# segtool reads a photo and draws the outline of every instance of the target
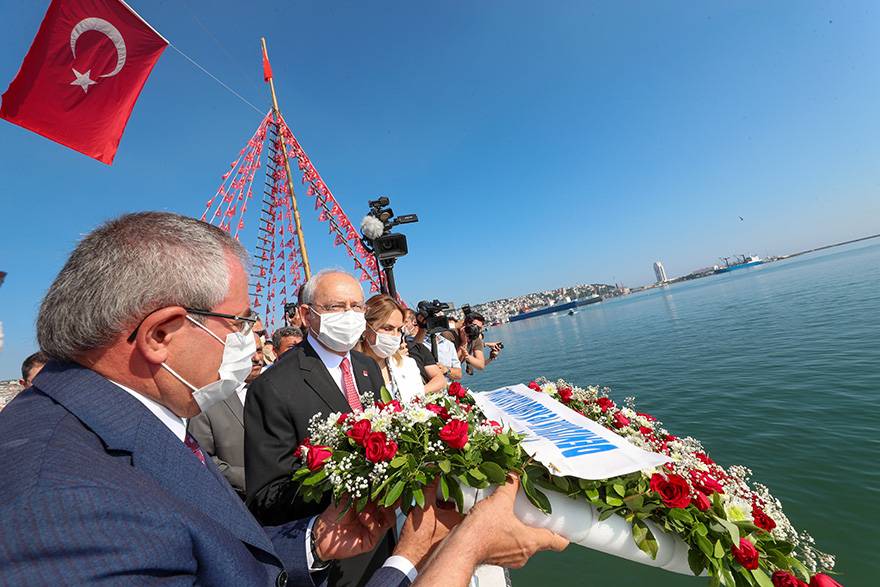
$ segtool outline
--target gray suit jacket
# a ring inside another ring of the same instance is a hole
[[[244,444],[243,407],[236,392],[227,399],[218,403],[191,419],[188,424],[188,430],[198,442],[205,453],[209,455],[232,487],[243,497],[245,492]]]

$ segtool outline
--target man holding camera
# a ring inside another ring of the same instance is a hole
[[[461,362],[459,358],[455,344],[440,334],[449,330],[449,320],[442,315],[442,311],[450,306],[435,299],[433,302],[423,301],[419,302],[416,317],[417,332],[414,338],[416,342],[420,342],[435,355],[438,367],[446,378],[450,380],[460,380],[462,376]]]

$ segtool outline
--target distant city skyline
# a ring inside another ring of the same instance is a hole
[[[629,5],[562,0],[536,11],[530,2],[420,4],[393,0],[383,5],[252,1],[246,10],[231,0],[212,1],[209,11],[192,2],[162,3],[133,0],[129,3],[165,37],[264,113],[270,103],[262,78],[259,37],[266,36],[282,110],[306,151],[355,224],[367,212],[367,200],[387,194],[396,213],[418,213],[419,223],[405,226],[410,253],[395,265],[398,288],[409,303],[424,299],[477,303],[582,283],[652,283],[650,264],[661,258],[668,276],[684,275],[733,254],[778,255],[879,232],[880,158],[880,21],[877,3],[686,3]],[[135,108],[112,168],[7,123],[0,121],[0,175],[4,180],[4,227],[0,237],[0,271],[9,272],[0,294],[6,345],[0,355],[0,378],[14,377],[21,360],[35,348],[33,325],[40,300],[79,238],[106,219],[128,211],[159,209],[197,216],[262,116],[170,48],[159,60]],[[15,77],[49,2],[0,0],[0,90]],[[311,199],[299,193],[312,265],[352,267],[316,216]]]

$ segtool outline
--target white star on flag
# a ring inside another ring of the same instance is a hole
[[[93,81],[90,77],[89,78],[91,70],[87,70],[84,74],[79,72],[75,69],[71,69],[77,78],[69,84],[72,85],[80,86],[86,94],[90,85],[94,85],[98,82]]]

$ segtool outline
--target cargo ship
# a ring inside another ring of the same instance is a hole
[[[726,265],[715,270],[715,274],[725,273],[737,270],[764,264],[766,261],[756,256],[742,255],[738,257],[738,261],[732,264],[728,262],[730,258],[725,258]]]
[[[510,322],[518,321],[568,310],[573,310],[578,307],[593,304],[602,301],[601,296],[593,295],[589,297],[572,301],[568,301],[545,307],[526,311],[522,311],[518,314],[512,315],[508,318]]]

